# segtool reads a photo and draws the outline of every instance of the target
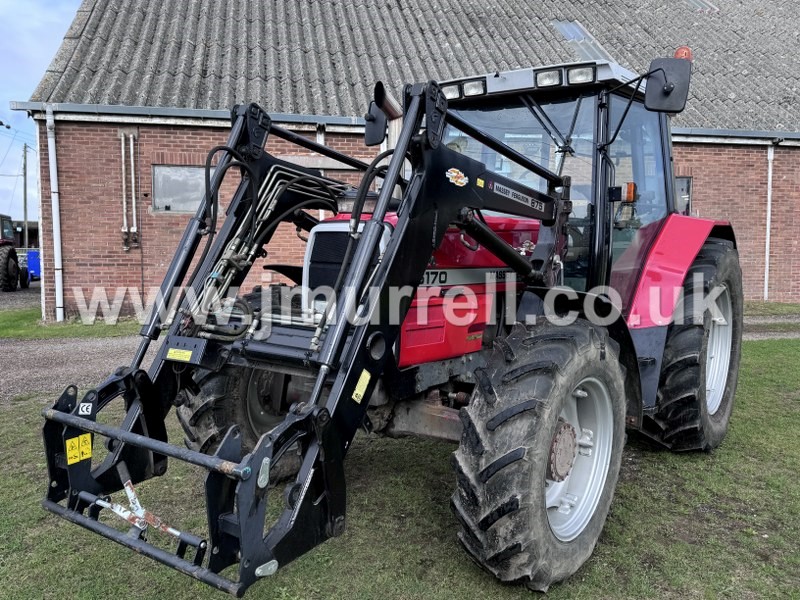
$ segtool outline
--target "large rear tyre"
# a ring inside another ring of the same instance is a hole
[[[16,290],[19,279],[19,269],[16,251],[12,246],[2,246],[0,249],[0,290],[7,292]]]
[[[499,341],[485,369],[476,370],[477,386],[469,406],[461,410],[463,433],[459,449],[452,455],[457,477],[457,489],[452,498],[452,507],[461,525],[459,539],[474,561],[504,582],[523,582],[532,589],[542,591],[575,573],[592,554],[608,514],[619,473],[625,432],[625,400],[623,371],[618,358],[618,347],[603,329],[580,320],[571,326],[540,325],[532,333],[516,324],[507,338]]]
[[[673,322],[668,330],[655,413],[645,424],[649,433],[664,445],[675,451],[698,450],[711,450],[719,446],[727,433],[737,385],[741,350],[743,311],[742,277],[737,252],[732,243],[726,240],[710,238],[702,248],[686,276],[683,289],[683,299],[676,308]],[[706,299],[713,300],[714,310]]]
[[[19,268],[19,285],[21,289],[28,289],[30,284],[30,280],[29,273],[27,268]]]
[[[282,409],[285,383],[285,377],[281,374],[259,369],[238,368],[229,366],[218,372],[200,370],[195,375],[195,381],[200,390],[196,394],[186,388],[178,394],[176,414],[185,432],[185,443],[190,449],[209,454],[214,453],[230,427],[237,424],[241,432],[243,453],[250,452],[256,445],[261,436],[282,422],[285,413]],[[276,481],[295,473],[300,464],[296,452],[290,450],[271,469],[271,478]]]

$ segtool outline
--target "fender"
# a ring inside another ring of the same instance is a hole
[[[656,404],[663,354],[669,326],[673,320],[674,311],[688,271],[700,250],[710,236],[729,240],[736,244],[734,233],[729,222],[703,219],[671,213],[666,219],[647,255],[626,319],[627,328],[635,348],[644,411],[653,410]]]
[[[729,222],[703,219],[676,214],[669,214],[649,251],[627,314],[627,325],[632,330],[665,326],[671,323],[678,298],[688,271],[703,245],[710,236],[723,238],[735,242],[734,233]]]

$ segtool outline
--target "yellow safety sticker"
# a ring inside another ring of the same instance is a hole
[[[192,357],[193,352],[191,350],[187,350],[175,348],[170,348],[167,353],[166,359],[183,362],[190,362]]]
[[[364,369],[361,374],[355,388],[352,398],[356,403],[361,403],[363,399],[368,385],[371,378],[371,374],[365,369]]]
[[[477,177],[476,182],[477,187],[482,188],[484,188],[484,184],[485,184],[484,180],[482,178],[478,178]]]
[[[66,448],[67,464],[71,465],[81,461],[92,458],[92,442],[90,433],[86,433],[79,436],[67,439],[65,443]]]
[[[92,443],[91,434],[86,433],[79,436],[80,460],[84,460],[92,458]]]

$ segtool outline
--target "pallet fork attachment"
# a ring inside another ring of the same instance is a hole
[[[249,586],[328,539],[343,534],[346,522],[346,491],[343,460],[357,430],[363,425],[371,394],[393,352],[400,326],[380,318],[351,323],[350,315],[389,311],[389,286],[417,288],[431,256],[451,223],[465,229],[531,283],[554,281],[560,266],[560,231],[569,209],[569,183],[476,129],[465,132],[539,174],[548,184],[547,195],[519,184],[440,144],[445,125],[466,128],[465,122],[447,113],[447,101],[435,82],[405,86],[404,123],[370,219],[365,224],[345,276],[334,319],[304,351],[278,355],[274,346],[255,340],[229,345],[221,352],[212,335],[188,337],[182,328],[189,300],[174,289],[184,281],[202,237],[209,234],[212,192],[188,226],[162,285],[162,295],[142,333],[142,341],[130,368],[121,368],[95,390],[91,390],[79,401],[76,387],[69,386],[51,409],[45,410],[43,434],[50,482],[43,505],[47,510],[225,592],[241,597]],[[177,393],[172,350],[180,343],[193,365],[214,369],[232,352],[246,356],[255,349],[307,371],[314,379],[313,389],[306,399],[293,405],[282,423],[259,440],[253,451],[243,457],[240,432],[232,426],[212,456],[168,444],[164,420]],[[227,166],[241,162],[242,181],[213,244],[208,243],[187,289],[197,292],[217,276],[215,268],[236,236],[237,229],[251,220],[268,236],[291,210],[250,217],[257,204],[252,192],[253,177],[267,181],[278,161],[261,153],[270,132],[363,170],[368,165],[275,127],[259,106],[234,108],[232,134],[218,162],[211,191],[218,189]],[[135,485],[165,472],[170,458],[206,468],[205,489],[209,538],[205,539],[167,524],[140,504]],[[527,264],[512,247],[473,219],[468,209],[484,208],[519,214],[542,220],[543,259]],[[270,469],[296,445],[301,449],[302,465],[294,483],[287,488],[286,506],[271,529],[264,531]],[[486,180],[537,200],[525,203],[480,187],[456,185],[445,174],[458,170],[466,181]],[[109,402],[122,397],[127,411],[120,428],[97,423],[97,415]],[[393,191],[402,183],[404,194],[396,211],[398,218],[383,250],[379,251]],[[151,341],[156,340],[164,328],[168,334],[148,372],[139,368]],[[154,529],[176,540],[174,554],[148,543],[146,533]],[[100,465],[92,469],[92,451],[98,436],[106,439],[109,453]],[[130,527],[127,532],[100,521],[101,514],[113,515]],[[238,562],[238,578],[232,581],[219,573]],[[128,506],[112,500],[110,494],[124,491]],[[285,184],[289,188],[297,179],[321,180],[310,171]],[[405,159],[412,162],[411,176],[403,180]],[[231,277],[232,285],[240,284],[248,269]],[[366,291],[367,284],[378,290],[377,301]]]

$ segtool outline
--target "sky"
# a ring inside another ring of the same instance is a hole
[[[27,143],[35,149],[28,152],[28,220],[38,220],[39,191],[38,166],[34,121],[24,112],[11,111],[9,105],[11,101],[28,101],[59,47],[82,0],[0,0],[0,121],[12,127],[0,126],[0,214],[11,215],[14,220],[23,220],[23,192],[22,163],[23,145]]]

